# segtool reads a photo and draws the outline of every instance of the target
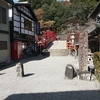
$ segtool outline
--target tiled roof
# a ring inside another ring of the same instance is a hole
[[[38,20],[35,15],[29,3],[21,2],[16,3],[14,5],[15,7],[20,6],[25,6],[31,13],[33,18],[37,23]]]
[[[95,18],[98,13],[99,11],[100,13],[100,3],[99,1],[97,5],[89,15],[88,18]]]

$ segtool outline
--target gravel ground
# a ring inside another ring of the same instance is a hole
[[[76,77],[73,79],[69,79],[65,78],[65,68],[67,64],[74,64],[76,63],[74,59],[76,58],[72,57],[67,57],[63,56],[61,57],[53,56],[55,57],[52,56],[48,57],[35,57],[27,59],[22,60],[24,67],[25,77],[18,77],[16,71],[16,66],[12,66],[3,70],[0,71],[0,100],[100,100],[100,85],[97,80],[92,81],[80,80]]]

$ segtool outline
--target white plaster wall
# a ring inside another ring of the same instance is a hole
[[[0,6],[4,7],[5,9],[6,7],[7,13],[7,24],[0,23],[0,30],[8,31],[9,33],[9,34],[1,33],[0,34],[0,41],[7,41],[7,50],[0,50],[0,63],[6,61],[11,54],[10,45],[10,33],[9,24],[8,10],[9,9],[8,4],[1,0],[0,1]]]

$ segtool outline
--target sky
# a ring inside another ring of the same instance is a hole
[[[15,3],[19,1],[17,0],[13,0]]]

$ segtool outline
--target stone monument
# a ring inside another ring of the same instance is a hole
[[[86,71],[87,70],[88,58],[88,33],[86,32],[80,32],[79,41],[79,71]]]
[[[20,62],[16,64],[16,68],[17,76],[25,77],[24,76],[24,70],[23,63]]]

